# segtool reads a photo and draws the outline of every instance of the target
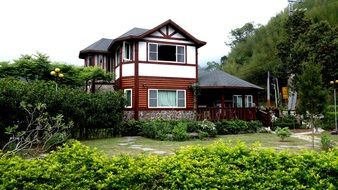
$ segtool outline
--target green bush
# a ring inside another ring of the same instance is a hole
[[[89,94],[80,90],[59,86],[56,92],[56,83],[52,82],[38,81],[29,83],[17,80],[6,78],[8,79],[0,79],[0,133],[3,134],[3,129],[9,126],[18,125],[20,127],[25,125],[25,112],[20,106],[20,102],[25,102],[34,105],[38,103],[43,103],[47,105],[46,111],[52,116],[56,116],[58,114],[62,114],[66,122],[73,121],[76,127],[72,133],[74,134],[79,133],[78,128],[81,132],[80,134],[87,136],[87,129],[96,128],[114,128],[114,134],[120,134],[117,127],[122,120],[123,116],[124,102],[123,94],[119,92],[110,93],[112,92]]]
[[[198,127],[199,133],[206,133],[211,137],[215,137],[217,135],[217,131],[215,127],[215,124],[210,121],[206,120],[204,120],[198,123]]]
[[[236,145],[219,142],[205,147],[199,146],[190,147],[182,149],[172,156],[134,156],[122,155],[109,158],[77,142],[66,144],[63,148],[49,154],[45,158],[28,160],[17,157],[8,158],[0,156],[0,189],[335,189],[338,185],[338,150],[327,152],[304,152],[297,154],[282,152],[276,152],[272,150],[245,146],[242,142]]]
[[[173,139],[173,140],[178,141],[183,141],[188,139],[187,128],[187,124],[182,122],[180,122],[175,126],[174,127],[172,131]]]
[[[291,132],[288,127],[283,128],[279,128],[279,126],[275,131],[277,136],[281,138],[282,141],[286,140],[284,139],[290,137],[292,133]]]
[[[324,132],[321,136],[321,146],[322,150],[326,151],[330,151],[328,150],[333,149],[335,144],[333,143],[335,142],[330,139],[330,134],[328,132]]]
[[[223,120],[215,123],[216,125],[217,133],[220,135],[234,134],[245,133],[254,133],[258,131],[258,129],[262,128],[263,126],[263,124],[259,121],[252,121],[234,120]]]
[[[133,136],[140,135],[142,131],[142,126],[143,128],[144,123],[143,121],[129,120],[125,121],[122,121],[119,127],[119,129],[120,135],[125,136]]]
[[[326,130],[334,130],[335,128],[335,113],[333,112],[326,112],[323,119],[321,121],[319,126],[323,129]]]
[[[277,118],[277,120],[273,122],[273,129],[280,127],[278,128],[284,128],[288,127],[290,129],[299,128],[303,127],[299,124],[298,124],[296,119],[295,116],[290,115],[286,116]]]

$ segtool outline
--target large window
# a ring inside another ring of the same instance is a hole
[[[185,62],[185,47],[183,46],[170,45],[164,44],[160,44],[150,43],[149,46],[149,60],[156,61],[162,61],[181,62]]]
[[[126,108],[131,108],[132,106],[132,89],[126,89],[125,88],[124,93],[126,100]]]
[[[164,90],[150,89],[148,95],[148,104],[150,108],[185,108],[186,106],[186,91],[184,90]]]

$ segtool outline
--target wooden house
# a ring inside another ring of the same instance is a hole
[[[217,106],[221,108],[239,107],[239,102],[243,101],[242,105],[246,105],[246,101],[251,101],[248,105],[252,107],[253,103],[257,104],[256,90],[261,88],[251,84],[249,88],[234,85],[230,88],[211,86],[203,82],[207,73],[199,71],[198,62],[198,49],[207,43],[197,39],[171,20],[165,22],[151,29],[134,28],[114,39],[102,39],[94,43],[81,51],[79,57],[83,59],[85,66],[97,66],[109,71],[115,72],[115,89],[123,90],[125,94],[127,101],[125,112],[126,118],[143,119],[152,119],[156,118],[173,119],[203,119],[201,114],[211,110],[198,111],[197,109]],[[229,101],[230,92],[234,93],[238,99],[232,100],[238,102],[238,104],[230,106]],[[194,86],[201,86],[201,101],[199,101]],[[208,99],[208,96],[216,98],[215,100]],[[251,92],[243,92],[248,89]],[[213,118],[211,113],[209,119]],[[225,93],[230,89],[229,94]],[[216,95],[212,93],[222,93]],[[200,106],[196,105],[201,102]]]

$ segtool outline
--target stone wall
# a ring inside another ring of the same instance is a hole
[[[139,119],[142,120],[151,120],[156,119],[175,120],[182,120],[180,119],[194,120],[195,118],[195,111],[190,110],[192,111],[180,110],[181,111],[173,110],[158,110],[154,111],[139,111]]]
[[[134,119],[134,111],[124,111],[124,115],[123,119],[125,120],[129,120]]]
[[[188,110],[155,110],[151,111],[149,110],[147,111],[139,111],[139,120],[152,120],[156,119],[175,120],[183,120],[181,119],[190,120],[195,120],[196,118],[196,112],[192,110],[186,111]],[[124,118],[125,120],[129,120],[134,118],[134,111],[124,111]]]

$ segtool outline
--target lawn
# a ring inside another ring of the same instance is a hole
[[[154,140],[138,136],[136,137],[120,137],[103,139],[99,139],[82,141],[82,143],[91,147],[95,147],[99,150],[110,156],[122,154],[129,154],[134,155],[142,153],[151,154],[153,153],[158,154],[172,154],[181,147],[189,146],[194,145],[207,145],[213,143],[217,141],[230,141],[235,144],[239,140],[244,142],[250,145],[254,143],[260,143],[263,148],[274,148],[278,150],[285,149],[289,149],[292,151],[297,151],[309,148],[309,142],[296,138],[287,138],[285,142],[281,142],[279,137],[274,134],[260,133],[256,133],[254,134],[249,134],[227,135],[219,136],[216,138],[205,140],[193,140],[180,142],[172,141],[162,141]]]

